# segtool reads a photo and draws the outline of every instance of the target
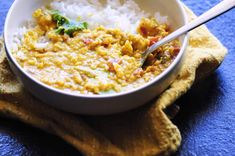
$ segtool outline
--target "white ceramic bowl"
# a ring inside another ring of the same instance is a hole
[[[7,53],[7,57],[10,63],[11,68],[28,91],[29,91],[36,97],[46,103],[55,107],[69,112],[90,115],[103,115],[117,113],[129,110],[140,106],[146,103],[158,95],[167,88],[176,77],[181,65],[182,60],[187,44],[188,37],[185,35],[180,38],[181,44],[181,50],[174,62],[161,74],[155,78],[155,79],[139,88],[126,92],[119,93],[112,95],[87,95],[73,94],[56,89],[46,85],[37,80],[24,71],[12,55],[11,51],[13,44],[13,35],[22,24],[27,20],[31,18],[33,12],[38,8],[50,2],[50,0],[15,0],[11,8],[8,13],[5,24],[4,31],[5,46]],[[144,11],[152,13],[159,12],[163,15],[168,17],[172,28],[175,29],[187,23],[186,14],[179,0],[148,0],[144,1],[140,0],[135,0]]]

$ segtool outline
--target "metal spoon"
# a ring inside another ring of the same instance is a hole
[[[235,0],[224,0],[217,5],[206,12],[202,15],[197,18],[193,21],[185,25],[172,33],[166,37],[159,41],[154,44],[150,47],[142,54],[141,67],[143,66],[148,56],[158,48],[164,44],[165,44],[186,33],[190,31],[211,20],[235,7]]]

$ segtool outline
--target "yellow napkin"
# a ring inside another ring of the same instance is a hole
[[[169,118],[164,112],[165,109],[174,103],[177,99],[188,91],[194,82],[206,76],[215,70],[220,64],[224,58],[227,51],[219,41],[204,26],[195,30],[190,33],[190,39],[184,64],[177,78],[173,83],[156,101],[135,110],[121,114],[112,116],[96,117],[88,117],[70,114],[53,108],[36,100],[22,88],[10,70],[7,64],[2,38],[0,44],[1,53],[0,54],[0,114],[8,117],[15,118],[21,121],[39,128],[56,135],[72,145],[85,155],[92,156],[143,156],[168,155],[177,150],[181,142],[181,136],[179,131],[175,125],[173,125]],[[190,20],[196,16],[186,7]]]

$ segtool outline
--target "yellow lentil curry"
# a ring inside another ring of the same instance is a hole
[[[70,92],[82,94],[107,94],[125,91],[138,87],[146,83],[164,71],[172,62],[180,50],[178,41],[176,40],[161,47],[148,57],[146,68],[140,68],[142,54],[148,47],[156,42],[170,33],[169,26],[165,24],[159,24],[155,19],[147,18],[142,18],[137,29],[137,34],[133,34],[124,32],[119,29],[107,28],[100,26],[93,30],[87,29],[87,23],[80,23],[80,28],[73,29],[72,31],[66,27],[62,27],[65,22],[70,20],[65,17],[59,15],[55,10],[54,13],[45,9],[39,9],[34,12],[33,16],[36,22],[36,26],[25,33],[21,44],[13,54],[20,65],[29,73],[34,77],[44,83],[55,88]],[[56,18],[60,19],[62,21],[56,21]]]

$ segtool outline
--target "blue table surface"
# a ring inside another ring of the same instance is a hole
[[[177,101],[181,108],[180,112],[173,121],[179,128],[182,134],[182,144],[179,150],[174,156],[230,156],[235,155],[235,9],[208,23],[207,25],[213,34],[228,48],[229,52],[225,60],[218,70],[204,81],[197,84],[184,96]],[[55,136],[50,135],[37,129],[31,127],[17,121],[1,118],[0,119],[0,155],[44,156],[79,155],[78,151]],[[198,16],[222,0],[183,0]],[[0,0],[0,33],[2,32],[5,18],[8,10],[14,0]]]

